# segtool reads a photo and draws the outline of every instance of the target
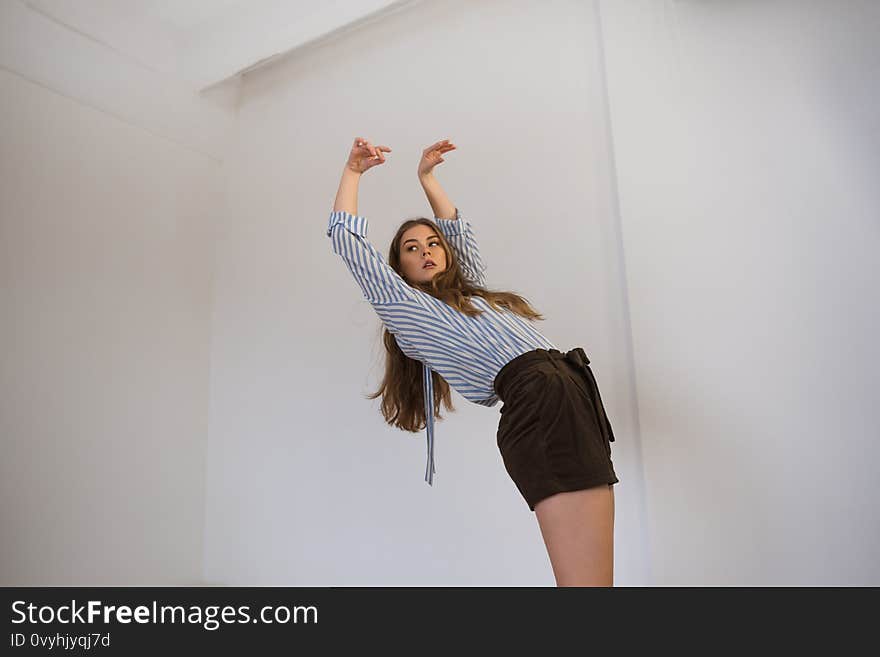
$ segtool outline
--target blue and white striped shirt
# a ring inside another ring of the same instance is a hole
[[[493,386],[495,377],[502,367],[516,357],[537,348],[549,349],[557,347],[533,327],[530,321],[505,309],[495,310],[482,297],[474,296],[470,299],[474,306],[485,312],[475,318],[464,314],[440,300],[408,284],[387,262],[367,239],[368,222],[365,217],[340,210],[331,212],[326,233],[331,239],[333,251],[343,259],[366,299],[373,307],[385,326],[394,336],[403,353],[423,363],[423,388],[425,407],[428,459],[425,480],[432,486],[434,472],[434,443],[433,386],[431,370],[437,371],[449,385],[469,401],[485,406],[494,406],[499,400]],[[451,246],[465,277],[481,287],[485,287],[485,270],[470,223],[463,219],[456,207],[456,219],[433,219]]]

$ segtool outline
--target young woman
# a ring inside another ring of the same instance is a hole
[[[471,226],[449,200],[432,171],[456,145],[445,139],[425,148],[418,166],[418,176],[435,216],[434,221],[421,217],[404,221],[395,234],[386,261],[367,240],[367,219],[357,213],[357,193],[360,177],[371,168],[384,163],[391,149],[357,136],[350,151],[327,228],[334,252],[340,256],[385,326],[386,372],[380,388],[370,399],[382,395],[382,411],[387,423],[412,432],[426,428],[428,445],[427,482],[433,484],[433,418],[439,415],[441,401],[452,411],[450,385],[470,401],[490,407],[503,400],[496,441],[506,469],[530,510],[535,512],[558,586],[613,586],[614,483],[619,483],[612,464],[610,442],[615,439],[586,355],[580,346],[563,353],[532,325],[532,320],[544,318],[522,297],[511,292],[487,290],[484,267]]]

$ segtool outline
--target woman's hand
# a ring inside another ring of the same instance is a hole
[[[437,164],[444,162],[442,155],[456,148],[447,138],[424,149],[423,154],[418,166],[418,176],[420,178],[430,175]]]
[[[361,137],[356,137],[346,164],[346,168],[356,173],[361,174],[374,166],[385,162],[384,152],[391,152],[390,148],[386,146],[374,146],[368,141]]]

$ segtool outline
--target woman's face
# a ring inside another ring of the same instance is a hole
[[[419,224],[407,229],[401,237],[400,246],[400,263],[406,279],[416,282],[430,282],[434,275],[445,270],[447,265],[446,254],[436,233],[431,227]],[[433,262],[433,266],[428,264]]]

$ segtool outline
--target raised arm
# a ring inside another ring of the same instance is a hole
[[[361,175],[373,167],[385,163],[384,152],[392,152],[388,146],[374,146],[367,140],[361,137],[356,137],[343,171],[342,177],[334,203],[333,211],[344,211],[357,216],[357,193]]]
[[[424,150],[418,169],[418,177],[434,213],[434,221],[454,250],[454,254],[462,269],[464,276],[474,283],[482,287],[486,285],[485,267],[479,251],[473,229],[468,221],[462,218],[458,209],[450,200],[433,173],[434,167],[443,161],[442,154],[455,149],[455,145],[445,139],[428,147]]]
[[[480,287],[486,287],[486,270],[478,247],[473,229],[470,223],[462,217],[459,210],[455,207],[453,220],[435,217],[434,221],[442,232],[454,251],[464,276]]]
[[[455,207],[449,199],[442,187],[433,175],[433,169],[439,164],[445,161],[441,155],[457,148],[447,138],[427,147],[423,151],[417,170],[419,180],[425,192],[436,218],[455,219]]]
[[[365,299],[374,304],[383,304],[414,299],[417,293],[401,278],[367,239],[368,222],[366,218],[357,214],[357,194],[361,175],[368,169],[385,161],[383,152],[391,152],[390,148],[383,146],[374,147],[362,138],[356,138],[342,175],[335,202],[328,223],[326,233],[331,239],[333,251],[342,258],[361,290]]]

